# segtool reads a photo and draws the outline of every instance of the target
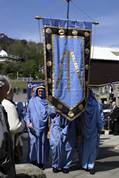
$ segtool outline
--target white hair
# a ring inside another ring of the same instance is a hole
[[[4,87],[7,83],[8,84],[10,88],[10,82],[8,78],[9,77],[7,77],[4,75],[0,75],[0,88]]]

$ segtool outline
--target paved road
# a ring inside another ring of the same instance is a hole
[[[69,172],[69,174],[65,174],[61,172],[57,173],[53,173],[51,168],[49,168],[45,169],[45,171],[47,178],[81,178],[92,177],[92,176],[96,178],[118,178],[119,176],[119,136],[107,135],[101,135],[101,139],[100,152],[99,156],[96,162],[96,173],[95,175],[91,175],[83,170],[78,169],[78,167],[75,169]]]

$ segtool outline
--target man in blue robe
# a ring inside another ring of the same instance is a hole
[[[33,163],[36,164],[37,163],[36,160],[36,156],[33,155],[36,155],[36,151],[35,144],[36,139],[35,136],[34,137],[30,131],[30,128],[32,128],[32,124],[30,119],[31,115],[30,112],[31,114],[30,108],[32,107],[29,107],[33,104],[33,100],[35,96],[35,87],[32,87],[31,94],[31,99],[30,97],[29,102],[27,107],[27,111],[24,117],[24,119],[26,123],[27,129],[28,127],[29,141],[29,151],[28,160]]]
[[[61,169],[63,173],[68,173],[71,165],[72,159],[72,154],[74,150],[74,147],[76,143],[76,122],[75,120],[71,122],[61,116],[57,113],[55,117],[53,118],[51,118],[50,135],[50,144],[52,156],[52,164],[53,172],[58,173]]]
[[[103,127],[103,121],[101,117],[101,114],[98,102],[97,101],[95,98],[94,94],[90,89],[89,94],[89,95],[87,103],[85,110],[82,114],[80,119],[81,135],[80,151],[80,155],[81,165],[84,170],[88,170],[90,173],[91,174],[95,174],[95,163],[97,155],[97,151],[99,144],[99,134]]]
[[[36,88],[35,95],[36,96],[32,96],[32,97],[29,101],[29,102],[26,115],[25,118],[26,123],[29,130],[30,144],[30,151],[29,156],[30,162],[34,163],[35,164],[39,167],[43,169],[44,169],[45,160],[46,152],[47,135],[48,129],[48,111],[47,111],[48,106],[47,102],[45,98],[45,87],[42,85],[40,85],[40,86]]]

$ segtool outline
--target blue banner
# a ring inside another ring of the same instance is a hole
[[[88,22],[83,22],[67,20],[51,19],[42,19],[44,30],[45,42],[44,40],[45,52],[46,75],[48,99],[57,109],[60,113],[70,120],[71,120],[79,116],[85,106],[88,93],[88,79],[90,59],[90,47],[92,23]]]
[[[57,19],[43,18],[42,21],[43,26],[57,27],[60,28],[60,27],[63,28],[68,28],[66,27],[74,29],[74,28],[78,29],[76,28],[83,30],[83,29],[86,30],[86,29],[88,30],[92,30],[92,22],[84,22],[78,21],[74,20],[76,21],[73,20]]]

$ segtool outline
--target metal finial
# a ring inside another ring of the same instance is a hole
[[[97,25],[99,25],[99,22],[95,21],[93,21],[92,24]]]
[[[43,18],[40,16],[35,16],[36,21],[37,20],[41,20]]]

